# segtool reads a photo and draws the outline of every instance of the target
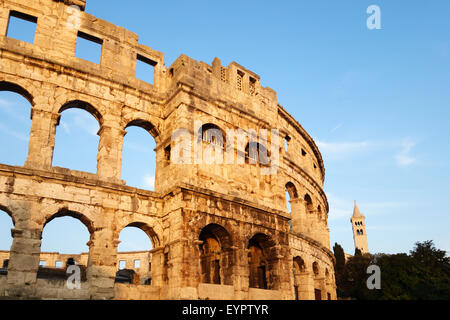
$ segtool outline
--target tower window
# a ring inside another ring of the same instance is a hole
[[[237,73],[237,89],[241,91],[242,91],[242,85],[244,74],[244,73],[238,70]]]
[[[256,90],[256,79],[255,79],[251,77],[249,79],[249,89],[250,95],[254,95]]]

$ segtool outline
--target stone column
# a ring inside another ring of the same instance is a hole
[[[89,247],[89,254],[87,272],[87,279],[89,283],[91,299],[112,299],[114,296],[114,285],[117,268],[116,264],[117,256],[117,251],[118,241],[114,242],[113,237],[113,232],[107,228],[103,228],[96,231],[91,235],[91,239],[87,244]]]
[[[97,159],[97,174],[101,179],[108,180],[115,182],[120,182],[123,140],[126,133],[126,131],[114,126],[113,124],[103,123],[98,133],[100,137]]]
[[[290,200],[291,207],[292,225],[292,230],[295,232],[301,233],[305,233],[306,209],[304,200],[299,198],[295,198]]]
[[[55,138],[56,126],[59,122],[60,114],[56,114],[33,107],[31,111],[31,116],[32,122],[30,132],[28,155],[24,167],[48,170],[52,167],[52,160],[55,142]]]
[[[34,286],[37,280],[37,273],[39,266],[41,239],[41,230],[33,229],[23,229],[13,228],[11,232],[13,239],[13,243],[11,247],[8,267],[7,282],[7,296],[25,297],[28,298],[34,296]]]
[[[163,273],[164,251],[164,247],[157,247],[159,248],[152,249],[151,252],[152,256],[151,261],[151,286],[160,287],[164,286],[163,285]]]
[[[298,281],[299,285],[298,286],[299,300],[313,300],[315,299],[314,290],[314,281],[313,274],[314,273],[305,271],[305,272],[300,273],[298,277]]]
[[[233,267],[233,281],[235,293],[234,299],[243,300],[248,299],[249,283],[249,277],[250,275],[248,261],[248,255],[249,251],[246,247],[246,243],[242,241],[239,247],[233,247],[235,254],[235,264]]]

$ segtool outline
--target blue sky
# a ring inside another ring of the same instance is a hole
[[[450,101],[450,2],[446,1],[267,1],[174,1],[154,2],[132,0],[132,5],[116,0],[109,1],[87,0],[86,12],[138,33],[140,42],[164,53],[167,67],[182,53],[210,64],[216,55],[224,65],[235,61],[260,75],[263,86],[269,86],[277,92],[279,102],[296,118],[315,140],[321,150],[326,167],[325,188],[330,205],[329,220],[331,243],[339,242],[349,254],[354,252],[350,220],[355,199],[366,219],[369,248],[371,252],[409,252],[416,241],[433,240],[438,248],[450,251],[450,210],[446,202],[450,198],[449,131]],[[92,172],[96,171],[97,136],[98,122],[83,110],[66,110],[57,131],[54,165]],[[26,157],[29,126],[29,106],[25,99],[3,91],[0,95],[0,140],[1,146],[0,163],[22,164]],[[154,139],[140,128],[129,128],[125,138],[123,178],[131,185],[152,189],[154,170]],[[66,244],[69,250],[76,250],[75,240],[82,238],[83,246],[89,238],[84,226],[70,218],[59,218],[50,223],[44,231],[43,250],[60,250]],[[367,6],[377,4],[381,10],[381,30],[369,30],[366,26]],[[61,220],[74,235],[74,241],[57,242],[58,236],[52,236],[51,225]],[[135,228],[133,234],[120,244],[126,250],[139,249],[147,239]],[[8,248],[8,218],[0,214],[0,249]]]

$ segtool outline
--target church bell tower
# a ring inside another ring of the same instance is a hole
[[[353,215],[350,220],[352,224],[353,235],[355,247],[355,249],[358,248],[361,252],[363,254],[369,253],[368,246],[364,215],[361,214],[355,200]]]

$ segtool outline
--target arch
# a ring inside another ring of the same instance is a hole
[[[81,100],[72,100],[68,102],[67,102],[63,105],[62,105],[58,111],[58,113],[61,113],[66,110],[74,108],[82,109],[86,111],[92,115],[98,122],[100,126],[101,127],[103,123],[103,117],[101,113],[93,106],[88,102]]]
[[[92,238],[92,236],[95,230],[94,225],[92,220],[84,214],[77,211],[70,210],[67,208],[61,208],[59,211],[52,215],[46,218],[45,219],[42,230],[43,232],[43,230],[47,224],[56,218],[67,216],[74,218],[78,220],[84,224],[88,230]]]
[[[201,240],[206,237],[211,236],[215,237],[218,241],[222,248],[227,248],[227,249],[231,248],[232,244],[231,236],[230,235],[228,231],[222,226],[218,224],[212,223],[209,224],[202,228],[199,234],[199,240]]]
[[[199,240],[203,242],[199,245],[200,259],[200,282],[207,283],[231,285],[232,283],[232,277],[233,255],[231,248],[232,243],[230,235],[225,228],[217,224],[211,223],[204,227],[199,234]]]
[[[155,126],[149,121],[139,119],[135,119],[127,123],[124,129],[130,128],[123,137],[123,141],[120,173],[121,179],[125,180],[127,185],[148,190],[155,190],[155,182],[157,163],[157,154],[155,151],[157,144],[157,140],[159,133]]]
[[[141,230],[150,238],[152,245],[153,248],[156,248],[160,246],[160,241],[158,236],[154,230],[153,227],[148,224],[144,222],[136,221],[137,222],[133,222],[129,223],[124,227],[120,230],[119,234],[124,229],[128,227],[135,227],[140,229]]]
[[[286,191],[288,192],[291,199],[298,198],[298,195],[297,190],[295,186],[292,182],[287,182],[285,186]]]
[[[319,266],[317,261],[314,261],[312,265],[313,272],[315,276],[318,276],[320,272]]]
[[[312,212],[313,210],[313,204],[311,196],[309,194],[305,194],[304,198],[305,204],[307,211]]]
[[[247,144],[245,148],[245,159],[246,163],[255,163],[253,162],[259,163],[265,165],[269,164],[270,155],[269,152],[265,146],[257,142],[252,141],[252,142],[247,143]]]
[[[15,222],[13,217],[9,209],[1,205],[0,206],[0,242],[1,240],[0,246],[0,250],[10,250],[11,247],[13,242],[13,238],[11,234],[11,229],[16,227],[15,226]],[[4,261],[0,261],[0,269],[1,267],[2,269],[2,265],[1,263]]]
[[[306,265],[304,261],[300,256],[297,256],[293,258],[293,266],[296,273],[301,273],[306,271]]]
[[[0,91],[8,91],[16,93],[22,96],[29,101],[29,102],[33,107],[34,105],[34,99],[30,92],[25,89],[21,86],[17,84],[11,82],[5,81],[0,81]]]
[[[274,240],[268,235],[261,233],[257,233],[248,241],[248,254],[249,276],[249,288],[272,289],[277,289],[279,286],[276,266],[278,259],[275,248],[276,244]]]
[[[139,119],[134,119],[136,120],[132,120],[127,123],[124,128],[125,129],[132,126],[139,127],[147,131],[152,137],[156,139],[159,135],[160,134],[158,130],[150,121]]]
[[[4,212],[10,217],[12,221],[14,226],[15,226],[15,218],[11,210],[6,206],[0,204],[0,210]]]
[[[224,131],[219,127],[216,125],[212,123],[205,123],[207,124],[202,124],[202,125],[198,130],[198,137],[204,142],[214,144],[219,146],[223,148],[225,146],[226,142]]]

